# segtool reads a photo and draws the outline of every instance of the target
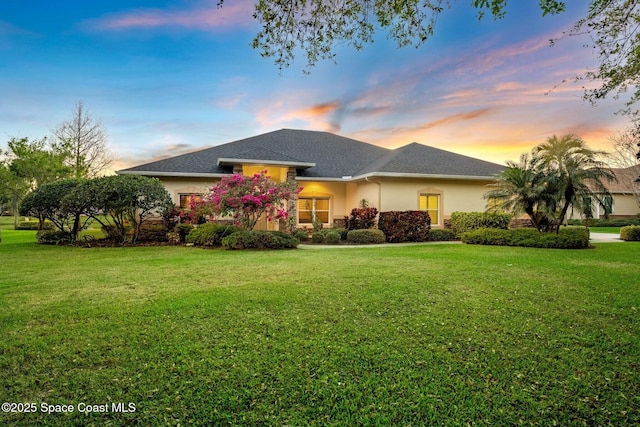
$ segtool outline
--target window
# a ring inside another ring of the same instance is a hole
[[[203,194],[193,194],[195,193],[185,194],[181,193],[180,195],[179,193],[179,203],[180,209],[185,209],[187,210],[191,208],[191,203],[192,197],[195,202],[201,202],[203,198]]]
[[[436,194],[420,194],[419,199],[419,210],[427,211],[431,219],[431,225],[439,225],[439,214],[440,196]]]
[[[310,198],[300,197],[297,204],[298,220],[299,224],[313,224],[314,215],[317,220],[324,224],[329,224],[329,220],[330,198],[322,198],[312,197]]]

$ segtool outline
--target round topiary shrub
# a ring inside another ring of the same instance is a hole
[[[381,230],[375,229],[363,229],[359,230],[352,230],[347,233],[347,240],[349,243],[360,244],[375,244],[384,243],[386,239],[384,234]]]
[[[325,239],[325,243],[333,245],[333,244],[337,244],[341,241],[341,236],[339,232],[335,231],[328,231],[326,234]]]
[[[620,229],[620,238],[625,241],[640,241],[640,226],[625,226]]]

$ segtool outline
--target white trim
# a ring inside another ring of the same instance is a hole
[[[495,180],[496,176],[476,176],[456,175],[434,174],[395,173],[384,173],[374,172],[368,174],[338,178],[334,177],[306,177],[296,176],[295,181],[313,181],[336,182],[353,182],[376,177],[434,179],[442,179],[465,180],[480,181]],[[122,170],[115,173],[121,175],[127,174],[134,175],[157,176],[192,177],[196,178],[201,177],[205,177],[220,178],[232,175],[228,173],[200,173],[178,172],[140,171],[132,171]],[[291,162],[273,162],[268,164],[276,166],[280,165],[285,166],[285,163],[290,163],[289,166],[299,166],[304,164]],[[264,162],[256,163],[252,164],[264,164]],[[238,162],[246,160],[237,159]],[[314,165],[309,162],[307,165]]]
[[[457,175],[439,174],[429,174],[407,173],[385,172],[373,172],[353,177],[350,181],[354,181],[374,177],[386,177],[409,178],[422,178],[441,179],[472,180],[482,181],[489,180],[495,180],[496,176]]]
[[[174,172],[145,171],[133,171],[121,170],[116,172],[116,174],[121,175],[138,175],[151,176],[174,177],[190,177],[197,178],[201,177],[206,178],[221,178],[226,176],[230,176],[232,174],[208,173],[196,173]]]
[[[310,168],[316,166],[316,163],[303,162],[289,161],[265,160],[249,159],[225,158],[219,158],[216,165],[220,166],[222,164],[227,165],[246,164],[257,165],[261,165],[286,166],[290,166],[302,168]]]

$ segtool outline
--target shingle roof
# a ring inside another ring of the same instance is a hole
[[[420,144],[412,143],[389,152],[357,173],[357,175],[365,174],[388,173],[459,176],[492,176],[504,170],[504,166]]]
[[[137,166],[119,171],[118,173],[154,175],[177,175],[228,174],[232,172],[229,160],[236,159],[274,162],[299,165],[298,176],[309,178],[342,178],[346,176],[356,176],[382,174],[409,174],[463,176],[492,176],[504,169],[504,166],[415,143],[392,150],[326,132],[282,129],[193,152]]]
[[[618,180],[610,182],[606,181],[604,183],[608,190],[612,193],[635,194],[640,190],[640,182],[636,181],[640,176],[640,165],[624,168],[616,168],[612,169]]]

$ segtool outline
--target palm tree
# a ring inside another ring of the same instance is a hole
[[[494,188],[482,196],[490,202],[492,210],[508,211],[517,216],[525,214],[530,218],[534,226],[540,231],[546,231],[551,226],[548,213],[555,210],[554,199],[549,196],[549,189],[553,183],[549,181],[547,176],[539,166],[539,161],[535,158],[530,159],[528,154],[523,154],[520,159],[520,163],[507,162],[507,168],[496,177],[496,181],[487,187]]]
[[[559,137],[554,135],[532,150],[533,156],[547,175],[547,180],[556,191],[555,199],[560,212],[556,212],[557,218],[555,231],[558,232],[560,226],[564,221],[570,207],[578,208],[582,212],[587,210],[585,204],[593,199],[604,206],[607,198],[611,196],[602,181],[616,181],[614,173],[605,163],[597,158],[607,155],[602,151],[595,151],[588,148],[583,140],[575,135],[569,134]]]

